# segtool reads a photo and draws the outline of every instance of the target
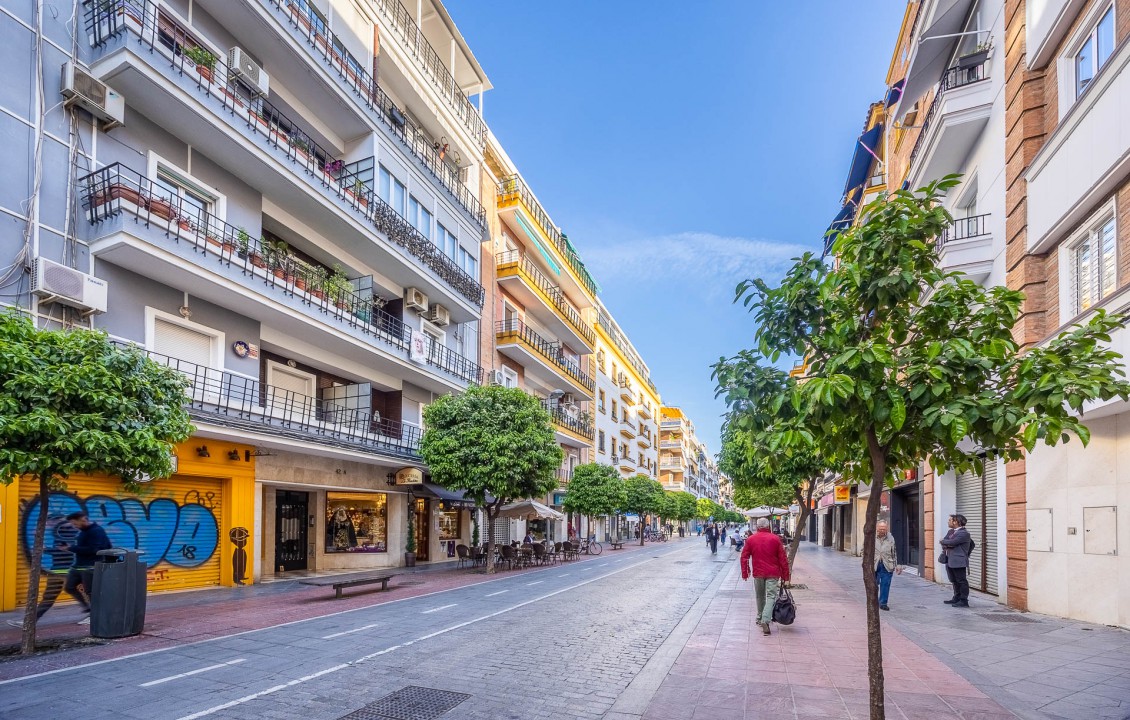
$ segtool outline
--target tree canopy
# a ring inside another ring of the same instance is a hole
[[[1125,320],[1096,309],[1089,321],[1023,353],[1011,335],[1024,295],[1003,287],[984,288],[960,274],[940,270],[936,240],[953,220],[940,201],[959,182],[952,175],[918,190],[884,194],[861,210],[861,222],[840,235],[836,243],[837,263],[830,265],[809,253],[798,259],[776,288],[760,279],[741,282],[735,295],[756,313],[755,346],[714,365],[719,391],[728,402],[730,423],[762,454],[771,471],[798,453],[813,452],[837,466],[851,482],[892,483],[897,469],[914,467],[928,458],[937,469],[982,470],[982,455],[1018,460],[1040,440],[1053,445],[1075,435],[1086,444],[1089,434],[1078,416],[1086,402],[1127,396],[1130,390],[1115,362],[1119,356],[1108,348],[1110,332]],[[867,597],[872,718],[883,718],[882,652],[874,573],[874,532],[881,494],[873,491],[868,500],[864,530],[863,574]],[[774,366],[785,357],[804,358],[805,371],[799,378]]]
[[[664,490],[659,482],[641,474],[628,479],[624,481],[626,495],[624,504],[621,509],[626,512],[638,514],[642,524],[647,515],[657,514],[660,510],[664,501]],[[640,532],[640,545],[644,542],[643,533]]]
[[[138,348],[113,343],[104,332],[84,330],[56,331],[39,329],[25,316],[11,311],[0,314],[0,443],[0,483],[9,484],[18,476],[39,481],[39,498],[47,498],[50,490],[65,489],[67,477],[78,473],[111,475],[119,478],[131,489],[144,478],[166,478],[172,471],[172,445],[188,438],[194,430],[187,412],[186,377],[148,357]],[[40,562],[31,562],[22,646],[26,654],[34,650],[39,588]],[[47,512],[39,512],[34,534],[32,558],[43,557]]]
[[[557,486],[556,472],[563,459],[563,452],[556,442],[549,415],[536,398],[517,388],[471,385],[464,394],[441,396],[424,409],[425,431],[420,443],[420,455],[428,467],[433,481],[446,488],[461,491],[486,511],[488,522],[488,543],[493,544],[494,523],[503,505],[523,498],[543,496]],[[488,551],[488,572],[493,572],[493,557]]]
[[[626,503],[626,491],[624,483],[616,469],[608,465],[597,463],[586,463],[575,467],[562,504],[567,512],[575,512],[590,517],[611,515],[621,509]]]

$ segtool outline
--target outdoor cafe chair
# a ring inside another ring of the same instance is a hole
[[[533,545],[532,552],[533,550],[533,556],[535,563],[543,565],[548,564],[549,557],[548,556],[545,545],[538,543]]]
[[[566,541],[561,544],[562,555],[565,560],[576,559],[577,555],[577,551],[571,542]]]
[[[499,562],[504,562],[512,569],[517,558],[517,553],[513,547],[508,545],[500,546],[500,553]]]
[[[458,559],[458,567],[462,567],[466,563],[471,561],[469,550],[467,546],[463,544],[456,544],[456,552]]]

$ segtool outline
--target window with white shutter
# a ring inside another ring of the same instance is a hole
[[[1073,309],[1076,314],[1083,312],[1113,292],[1117,286],[1117,260],[1115,220],[1113,216],[1108,216],[1088,229],[1070,249],[1070,289]]]

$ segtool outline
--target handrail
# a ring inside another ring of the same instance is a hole
[[[656,386],[646,369],[641,360],[638,359],[636,352],[626,345],[618,329],[612,326],[611,321],[602,310],[597,315],[598,324],[612,340],[622,352],[624,356],[646,382],[653,391],[657,391]]]
[[[265,384],[255,379],[146,350],[132,344],[119,342],[122,346],[135,348],[145,355],[185,375],[190,415],[230,427],[253,430],[266,425],[274,435],[414,459],[419,459],[420,428],[411,424],[383,419],[376,413],[361,409],[351,409],[330,399],[319,399]]]
[[[543,338],[527,326],[521,319],[497,321],[496,326],[496,335],[516,335],[533,348],[546,359],[561,369],[591,392],[595,389],[595,381],[591,376],[582,371],[577,364],[565,358],[559,343],[553,343]]]
[[[960,218],[955,218],[950,226],[937,237],[936,246],[939,252],[950,242],[988,235],[987,221],[991,214],[980,215]]]
[[[521,271],[525,274],[553,301],[554,305],[566,318],[572,327],[576,330],[588,341],[590,345],[595,343],[595,331],[583,319],[577,310],[566,300],[560,287],[552,283],[529,258],[518,250],[499,253],[496,266],[500,269],[505,265],[517,264]]]
[[[554,423],[588,439],[592,440],[595,434],[594,430],[594,426],[592,422],[584,423],[581,418],[573,418],[557,403],[551,403],[546,399],[541,399],[540,404],[549,414]]]
[[[220,261],[241,268],[245,274],[280,288],[337,319],[376,337],[402,354],[408,352],[412,331],[403,321],[378,307],[371,297],[366,298],[350,286],[331,280],[325,271],[295,260],[284,248],[270,245],[208,212],[186,205],[140,173],[119,162],[79,178],[77,187],[91,224],[97,224],[126,211],[147,225],[163,229],[176,242],[186,242],[198,251],[216,255]],[[481,366],[433,340],[426,361],[466,382],[481,383]]]
[[[919,123],[921,128],[909,158],[909,165],[913,167],[915,159],[922,148],[935,116],[941,104],[941,100],[946,91],[972,84],[985,80],[987,76],[984,71],[987,60],[977,65],[969,68],[951,67],[944,72],[930,106],[923,120]]]
[[[513,196],[519,199],[527,208],[540,228],[554,244],[560,253],[567,261],[576,276],[592,296],[596,297],[598,290],[595,282],[575,251],[569,247],[564,237],[535,198],[520,175],[514,174],[502,179],[497,186],[497,190],[500,202]]]

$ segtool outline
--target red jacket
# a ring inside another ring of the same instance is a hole
[[[790,572],[786,552],[781,539],[767,528],[759,529],[749,536],[743,546],[740,559],[743,579],[748,579],[750,575],[750,569],[752,564],[752,575],[756,578],[780,578],[786,581],[790,581]]]

